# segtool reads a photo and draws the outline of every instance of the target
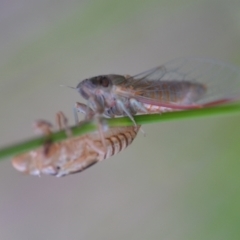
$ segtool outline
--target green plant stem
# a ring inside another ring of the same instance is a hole
[[[191,110],[187,111],[169,112],[161,114],[154,114],[140,115],[133,117],[138,125],[154,123],[168,121],[186,119],[203,117],[220,115],[221,114],[240,114],[240,104],[235,104],[231,105],[226,105],[215,107]],[[45,144],[47,139],[46,137],[39,137],[37,138],[33,138],[20,143],[14,144],[10,146],[0,149],[0,158],[2,158],[18,154],[27,151],[32,150]],[[71,129],[73,136],[79,136],[97,130],[97,125],[90,122],[84,124],[80,126],[75,126],[71,127]],[[123,118],[106,119],[106,122],[109,127],[113,127],[128,126],[133,125],[132,121],[127,117],[121,117]],[[63,140],[67,138],[66,134],[64,130],[56,132],[51,135],[51,142],[57,142]]]

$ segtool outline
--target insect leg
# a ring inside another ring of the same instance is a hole
[[[75,120],[75,124],[76,126],[79,122],[78,113],[77,115],[78,111],[76,107],[76,103],[73,108],[74,120]]]
[[[40,121],[36,121],[34,125],[35,129],[43,135],[48,137],[47,138],[46,141],[43,147],[43,155],[46,156],[49,152],[52,145],[51,137],[50,137],[52,133],[52,124],[44,120],[38,120]],[[63,112],[59,111],[56,115],[55,117],[56,125],[57,125],[59,130],[65,129],[65,130],[67,137],[71,137],[72,135],[70,128],[68,126],[68,121],[66,117]]]
[[[80,104],[81,105],[79,109],[81,113],[82,112],[86,115],[85,119],[88,120],[92,120],[95,116],[95,118],[97,121],[98,128],[100,137],[105,149],[106,149],[106,145],[105,140],[103,133],[103,130],[102,117],[104,113],[104,99],[98,99],[96,96],[92,95],[91,95],[88,100],[88,105]],[[91,108],[92,106],[94,110],[91,109],[89,105],[91,104]],[[79,103],[78,106],[79,108]]]
[[[34,131],[35,133],[39,133],[39,134],[47,136],[51,135],[53,126],[52,125],[50,122],[43,120],[38,120],[36,121],[35,121],[33,125]]]
[[[79,102],[76,102],[75,105],[75,107],[74,107],[76,111],[84,114],[85,116],[85,120],[92,120],[95,114],[93,110],[91,108],[84,104]]]
[[[146,109],[142,103],[137,100],[133,98],[131,98],[129,99],[130,107],[132,110],[133,111],[137,112],[138,114],[138,112],[143,113],[148,113],[147,109]]]
[[[78,114],[78,112],[83,113],[85,115],[85,119],[83,120],[91,120],[93,118],[94,114],[93,110],[88,106],[82,103],[78,102],[76,102],[73,108],[73,112],[75,121],[75,125],[77,125],[82,121],[79,121]]]
[[[142,113],[148,113],[147,109],[144,106],[144,105],[135,99],[134,98],[130,98],[129,101],[131,110],[133,111],[131,112]],[[144,134],[145,137],[146,135],[146,134],[142,127],[140,127],[140,131]]]
[[[123,111],[131,120],[134,124],[136,128],[137,125],[132,115],[121,100],[117,99],[116,102],[116,104],[118,108],[123,110]]]
[[[43,146],[42,153],[40,153],[44,156],[46,156],[48,154],[52,143],[50,137],[52,133],[52,129],[53,127],[51,123],[47,121],[43,120],[38,120],[33,124],[34,130],[34,132],[39,133],[44,136],[46,136],[46,138],[45,142]],[[33,161],[33,165],[36,170],[36,174],[34,175],[38,175],[40,178],[41,169],[43,168],[43,164],[42,163],[38,158],[34,158]],[[21,156],[20,158],[16,158],[16,159],[13,163],[13,165],[17,168],[20,166],[19,161],[21,164]],[[27,153],[26,155],[22,155],[25,157],[23,159],[28,157]]]
[[[56,115],[55,117],[56,123],[59,129],[60,130],[64,129],[66,133],[67,137],[71,137],[72,135],[72,133],[68,125],[68,121],[66,117],[63,112],[59,111]]]
[[[43,148],[43,154],[45,157],[48,153],[51,145],[51,141],[50,137],[52,133],[52,124],[47,121],[43,120],[39,120],[34,123],[34,132],[39,133],[44,136],[46,136],[46,139]]]
[[[96,116],[97,123],[98,129],[99,134],[103,145],[104,147],[105,152],[106,150],[106,143],[103,132],[104,132],[105,128],[101,117],[100,114],[96,113],[88,106],[82,103],[76,102],[75,105],[76,110],[79,112],[84,114],[85,116],[85,120],[89,121],[94,119],[94,116]]]

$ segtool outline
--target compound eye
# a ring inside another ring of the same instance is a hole
[[[90,80],[90,81],[92,84],[97,86],[99,83],[98,79],[95,77],[91,79]]]
[[[105,77],[101,77],[99,80],[100,85],[103,87],[108,87],[109,85],[109,79],[108,79]]]

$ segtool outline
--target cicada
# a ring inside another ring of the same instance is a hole
[[[240,69],[236,67],[219,61],[200,58],[181,58],[172,61],[139,74],[132,76],[111,74],[92,77],[84,80],[79,83],[76,88],[82,97],[88,101],[88,105],[92,107],[95,113],[101,114],[108,117],[123,116],[129,116],[134,123],[133,115],[151,113],[159,113],[167,111],[175,111],[208,107],[215,106],[239,100],[240,94]]]
[[[61,111],[57,115],[57,124],[60,129],[65,129],[68,136],[67,139],[60,142],[52,143],[48,140],[45,145],[37,149],[24,153],[18,155],[13,158],[12,163],[15,169],[26,174],[40,176],[41,174],[48,175],[53,175],[59,177],[65,176],[74,173],[80,172],[93,165],[118,153],[130,145],[135,138],[140,127],[129,126],[121,127],[104,128],[102,133],[104,140],[104,144],[98,131],[83,135],[84,136],[71,136],[70,129],[66,126],[67,120],[65,116]],[[36,130],[51,140],[52,128],[52,124],[44,120],[40,120],[35,123]],[[85,109],[79,109],[85,112]],[[83,105],[79,106],[82,108]]]

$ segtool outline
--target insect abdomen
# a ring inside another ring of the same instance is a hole
[[[107,151],[102,160],[110,157],[118,153],[123,150],[132,143],[132,142],[136,136],[140,126],[135,127],[133,126],[129,127],[121,128],[117,128],[114,130],[119,132],[117,132],[111,136],[107,137],[106,138]]]

